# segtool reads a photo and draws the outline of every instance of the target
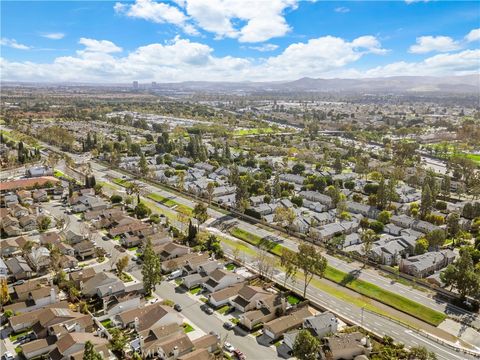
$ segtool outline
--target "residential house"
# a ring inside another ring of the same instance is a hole
[[[83,354],[86,342],[88,341],[93,344],[95,351],[99,353],[102,359],[110,360],[116,358],[110,351],[108,346],[109,344],[107,339],[96,336],[92,333],[76,332],[72,332],[61,337],[57,342],[54,349],[49,354],[49,360],[79,360],[83,358]]]
[[[82,241],[86,239],[86,238],[85,234],[84,234],[79,231],[75,229],[70,229],[66,231],[65,235],[64,235],[66,240],[69,244],[73,245]]]
[[[156,254],[158,254],[161,260],[164,261],[180,257],[181,256],[188,254],[190,252],[190,248],[186,246],[177,244],[173,242],[169,242],[169,243],[159,245],[154,247],[154,250]]]
[[[159,352],[161,343],[167,339],[176,338],[183,334],[183,328],[176,323],[170,323],[170,324],[153,327],[140,331],[138,331],[138,338],[131,342],[131,346],[133,350],[139,353],[145,354],[144,357],[153,357]]]
[[[142,306],[142,301],[141,297],[137,294],[131,293],[126,293],[124,294],[113,295],[109,297],[108,296],[103,298],[103,310],[104,314],[110,318],[122,312],[138,308]]]
[[[336,334],[325,339],[325,342],[327,357],[333,360],[338,360],[342,359],[346,360],[353,359],[359,355],[369,355],[371,348],[369,338],[359,332],[355,332],[353,333],[348,333]]]
[[[303,327],[310,330],[314,336],[320,339],[330,334],[335,334],[338,329],[338,321],[334,314],[327,312],[322,313],[309,317],[305,318],[303,323]]]
[[[95,248],[94,244],[90,241],[88,240],[84,240],[84,241],[74,244],[73,247],[75,252],[75,256],[82,259],[83,260],[88,257],[94,256],[95,252]]]
[[[33,215],[27,215],[19,218],[19,223],[23,231],[27,232],[30,231],[37,229],[37,218]]]
[[[53,175],[53,170],[51,167],[45,166],[34,166],[26,170],[26,174],[25,175],[30,178],[36,177],[51,176]]]
[[[455,260],[455,256],[454,252],[448,249],[432,252],[428,252],[421,255],[413,256],[405,259],[401,259],[399,265],[400,271],[405,273],[419,278],[423,278],[428,276],[445,267],[451,263]]]
[[[123,282],[118,277],[113,274],[109,272],[99,272],[84,282],[80,280],[80,288],[83,295],[91,297],[95,295],[99,296],[101,298],[108,295],[109,296],[125,292],[125,286]]]
[[[268,322],[264,325],[263,330],[264,334],[271,338],[273,340],[277,339],[283,335],[284,333],[294,329],[299,328],[302,324],[305,318],[310,317],[313,315],[306,305],[300,308],[295,310],[289,314],[278,318]]]
[[[81,270],[69,273],[69,277],[70,281],[72,281],[77,289],[80,289],[80,285],[86,282],[90,279],[94,277],[96,274],[95,268],[91,267],[87,267],[83,269],[81,269]]]
[[[194,348],[198,350],[203,349],[207,350],[208,353],[212,353],[218,350],[219,346],[219,342],[216,336],[211,334],[207,334],[207,335],[202,336],[194,340],[193,341]]]
[[[239,290],[244,286],[242,283],[237,283],[217,291],[208,294],[208,301],[214,308],[218,308],[227,304],[238,295]]]
[[[278,294],[270,294],[269,296],[256,300],[255,308],[242,314],[239,317],[241,325],[249,330],[253,330],[257,325],[267,323],[273,320],[279,316],[285,313],[288,303],[285,298],[282,294],[276,293]]]
[[[50,335],[54,335],[58,337],[61,335],[74,331],[89,331],[93,330],[93,317],[89,314],[83,314],[79,312],[75,312],[67,308],[47,308],[40,312],[37,319],[32,328],[32,329],[37,339],[45,338]]]
[[[8,259],[5,262],[9,270],[13,277],[17,280],[27,279],[31,277],[33,273],[33,271],[30,267],[27,262],[23,257],[19,256],[15,256]]]
[[[68,309],[68,301],[59,301],[61,302],[54,303],[41,308],[16,315],[13,316],[8,319],[8,322],[13,331],[17,333],[21,332],[32,327],[38,320],[39,315],[47,308],[59,308]]]
[[[137,332],[156,327],[163,326],[174,323],[181,325],[183,322],[183,318],[175,311],[171,307],[156,303],[139,308],[128,310],[118,314],[114,318],[115,323],[122,328],[133,327]]]
[[[33,201],[38,202],[45,202],[49,200],[47,191],[44,189],[39,189],[35,191],[32,194]]]
[[[319,192],[315,191],[302,191],[298,194],[303,197],[303,198],[316,203],[319,203],[325,206],[329,209],[333,208],[333,202],[332,198]]]
[[[372,206],[366,205],[351,201],[347,201],[346,203],[346,207],[347,211],[348,211],[355,214],[360,214],[366,217],[371,219],[375,219],[378,217],[379,211],[378,209]]]
[[[4,258],[0,258],[0,278],[2,278],[7,277],[8,273],[8,268],[3,259]]]
[[[19,236],[21,237],[13,238],[9,238],[0,240],[1,247],[0,245],[1,256],[5,258],[20,254],[22,252],[22,248],[28,243],[26,242],[32,241],[26,236]]]
[[[239,291],[237,296],[231,301],[231,305],[235,307],[238,310],[242,312],[246,312],[255,308],[256,308],[257,300],[270,296],[272,293],[260,287],[256,286],[249,285],[245,285]]]
[[[245,282],[245,278],[242,276],[233,272],[228,271],[221,269],[217,269],[209,274],[209,280],[203,285],[208,291],[213,292],[223,289],[234,284]]]
[[[42,272],[47,269],[50,264],[51,259],[50,258],[50,251],[45,247],[41,246],[39,247],[35,247],[31,249],[30,253],[26,255],[26,259],[29,264],[37,273]]]

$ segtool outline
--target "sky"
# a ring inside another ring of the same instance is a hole
[[[444,76],[478,74],[480,69],[480,1],[421,1],[415,0],[375,1],[223,0],[181,0],[163,1],[149,0],[115,1],[17,1],[1,0],[0,79],[4,81],[124,83],[136,80],[140,82],[222,81],[282,81],[303,78],[356,78],[419,75]]]

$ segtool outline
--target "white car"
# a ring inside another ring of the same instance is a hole
[[[7,351],[2,357],[2,360],[4,359],[7,360],[14,360],[15,358],[12,354],[12,353]]]
[[[233,352],[235,349],[232,344],[228,343],[230,342],[225,342],[224,345],[225,350],[230,351],[228,352]]]

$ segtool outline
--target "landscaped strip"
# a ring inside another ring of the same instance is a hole
[[[378,286],[363,280],[357,279],[352,275],[341,271],[328,265],[324,275],[326,279],[346,287],[358,293],[415,317],[432,325],[437,326],[448,317],[445,314],[431,309],[421,304],[399,295],[384,289]],[[242,229],[235,227],[229,231],[234,236],[255,246],[261,246],[274,255],[280,256],[284,247],[271,241],[263,239]]]

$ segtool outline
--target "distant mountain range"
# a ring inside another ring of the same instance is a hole
[[[398,94],[402,93],[409,94],[433,93],[480,94],[480,74],[474,75],[437,77],[429,76],[406,76],[354,79],[318,79],[305,77],[294,81],[262,82],[222,82],[192,81],[176,83],[156,83],[155,88],[160,91],[187,92],[243,93],[262,92],[318,92],[390,94]],[[30,83],[4,82],[3,85],[38,86],[84,86],[116,88],[121,87],[131,88],[133,84],[103,84],[81,83]],[[151,84],[147,82],[140,82],[140,89],[146,89],[151,88]]]
[[[169,90],[228,92],[246,92],[267,91],[290,92],[347,92],[366,93],[370,92],[375,93],[429,93],[433,92],[452,93],[480,93],[480,75],[466,75],[464,76],[434,77],[420,76],[403,76],[383,78],[348,79],[317,79],[305,77],[294,81],[276,82],[198,82],[166,83],[160,83],[155,86],[159,89]]]

